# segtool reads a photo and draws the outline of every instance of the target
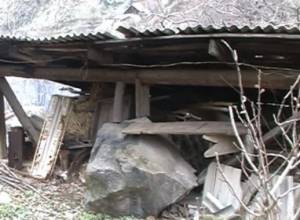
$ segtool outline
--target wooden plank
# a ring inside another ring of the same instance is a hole
[[[108,68],[89,68],[88,71],[86,69],[74,68],[33,68],[28,70],[19,66],[9,65],[11,66],[0,66],[0,76],[17,76],[21,77],[45,79],[60,81],[75,81],[98,82],[114,82],[121,81],[134,84],[137,77],[142,83],[147,84],[176,85],[223,86],[232,86],[239,87],[238,80],[236,71],[232,69],[202,69],[198,67],[181,68],[177,67],[156,68],[154,69],[148,68],[144,69],[138,68],[134,69]],[[263,70],[261,85],[263,88],[278,89],[289,89],[290,87],[295,81],[298,75],[296,70],[294,71],[280,70]],[[243,86],[246,88],[254,88],[257,83],[257,71],[246,69],[242,69],[243,81]],[[290,77],[284,77],[284,75],[288,75]]]
[[[34,127],[31,121],[23,109],[15,94],[14,93],[6,79],[2,77],[1,79],[0,77],[0,89],[4,95],[9,104],[25,130],[34,143],[37,143],[39,137],[39,133],[38,132]]]
[[[240,183],[242,171],[239,169],[229,166],[222,164],[220,165],[223,173],[231,186],[230,187],[225,180],[218,167],[217,163],[213,162],[209,165],[203,191],[203,201],[205,204],[206,197],[210,194],[217,199],[224,208],[231,205],[235,210],[239,210],[240,204],[238,199],[236,196],[242,197],[242,192]],[[232,190],[231,187],[235,190],[235,194]]]
[[[280,184],[279,188],[275,191],[274,196],[277,202],[276,206],[273,209],[273,213],[271,219],[286,220],[290,220],[294,219],[294,211],[298,204],[295,204],[295,200],[294,195],[295,191],[291,190],[294,186],[293,176],[286,176],[282,183]],[[251,209],[255,209],[259,212],[263,212],[262,207],[258,203],[262,204],[266,197],[262,193],[258,192],[256,193],[256,189],[258,189],[251,184],[253,183],[248,183],[248,185],[245,185],[244,188],[247,192],[244,192],[243,201],[247,201],[254,196],[252,201],[247,205]],[[264,220],[264,217],[255,218],[254,216],[249,213],[245,212],[245,219],[250,220],[256,219],[259,220]],[[256,177],[251,179],[255,181],[258,188],[262,187],[258,178]],[[279,177],[278,174],[271,179],[272,184],[275,184]],[[257,193],[255,195],[252,194]]]
[[[278,201],[279,210],[278,211],[278,219],[281,220],[292,220],[294,215],[294,209],[295,205],[300,205],[298,204],[294,204],[294,193],[292,190],[288,193]],[[293,176],[286,176],[286,177],[275,193],[275,195],[277,198],[283,194],[287,192],[294,187]],[[275,182],[277,179],[278,178],[274,178]]]
[[[122,130],[123,133],[128,134],[133,134],[137,135],[142,134],[161,134],[188,135],[211,134],[234,135],[230,122],[210,121],[190,121],[188,122],[162,122],[158,123],[144,122],[139,122],[130,124],[130,125]],[[237,125],[238,129],[241,135],[247,134],[247,129],[240,124],[238,122]]]
[[[211,213],[215,213],[224,208],[224,205],[215,197],[209,192],[207,192],[204,199],[203,200],[203,206],[207,208]]]
[[[6,134],[6,129],[5,110],[4,97],[2,93],[0,91],[0,159],[2,159],[6,157],[7,153],[7,149]]]
[[[257,187],[260,187],[261,185],[260,181],[257,175],[253,174],[251,174],[251,175],[246,181],[242,182],[242,187],[243,193],[242,200],[247,206],[253,196],[257,193]]]
[[[234,147],[234,142],[236,142],[236,138],[235,136],[221,135],[204,135],[203,138],[209,141],[217,143],[212,146],[206,151],[205,150],[204,156],[207,158],[215,157],[217,152],[218,155],[225,155],[235,153],[240,151],[235,145]]]
[[[45,179],[52,172],[57,159],[58,153],[61,145],[65,130],[67,126],[72,105],[72,98],[68,97],[60,96],[56,95],[51,98],[47,112],[43,127],[32,164],[31,171],[31,175],[36,178]]]
[[[112,118],[112,122],[121,122],[123,118],[124,104],[125,85],[125,83],[123,82],[117,82],[116,84],[114,97]]]
[[[143,85],[139,79],[136,79],[135,82],[135,104],[136,118],[145,117],[150,116],[150,97],[149,86],[147,85]]]
[[[274,139],[278,135],[282,132],[281,128],[278,126],[276,126],[263,135],[263,137],[262,137],[265,144],[270,143],[270,141]],[[287,119],[286,121],[291,121],[297,119],[299,119],[300,117],[300,112],[296,112],[296,113]],[[282,127],[285,128],[288,126],[292,125],[292,123],[285,123],[287,124],[283,124]]]

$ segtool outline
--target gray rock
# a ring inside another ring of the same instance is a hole
[[[188,193],[197,185],[194,173],[195,171],[180,155],[173,144],[165,138],[157,136],[126,136],[120,132],[127,124],[117,124],[107,123],[99,130],[96,142],[91,153],[90,160],[87,167],[86,178],[87,183],[86,204],[89,209],[97,212],[101,212],[109,214],[113,216],[126,216],[131,215],[139,217],[145,217],[151,215],[157,216],[164,208],[179,200]]]

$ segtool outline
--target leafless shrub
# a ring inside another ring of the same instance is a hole
[[[299,110],[300,104],[300,75],[283,98],[277,113],[273,117],[276,128],[268,132],[264,133],[262,127],[262,104],[261,97],[265,90],[261,86],[262,71],[258,69],[257,100],[252,101],[246,97],[242,83],[242,74],[238,60],[237,52],[228,46],[232,53],[234,60],[239,82],[240,92],[240,106],[233,106],[229,107],[230,119],[237,141],[236,145],[241,151],[241,156],[240,165],[244,175],[256,193],[248,203],[239,198],[242,208],[245,212],[246,219],[271,219],[273,220],[280,219],[280,200],[296,189],[300,188],[300,184],[287,188],[285,192],[277,193],[280,187],[286,179],[297,167],[300,163],[299,132],[299,126],[300,114]],[[278,134],[277,142],[279,151],[272,152],[268,147],[267,140],[271,134],[274,138]],[[248,130],[247,138],[241,137],[236,126],[237,121],[241,122]],[[288,105],[291,116],[286,119],[283,116],[283,106]],[[290,216],[286,216],[286,219],[296,219],[300,212],[300,208],[294,213],[293,209]],[[224,179],[229,185],[229,181],[226,181],[226,177],[223,172]],[[253,176],[255,176],[257,181],[253,181]],[[219,164],[219,159],[217,154],[217,160]],[[281,161],[280,164],[274,162]],[[233,191],[235,189],[230,185]]]

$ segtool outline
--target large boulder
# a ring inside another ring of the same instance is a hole
[[[167,139],[163,137],[146,135],[136,136],[126,136],[120,131],[128,125],[107,123],[98,131],[97,138],[91,154],[90,160],[87,167],[86,178],[87,183],[86,204],[89,209],[98,212],[109,214],[113,216],[126,216],[131,215],[139,217],[145,217],[151,215],[157,215],[167,206],[179,200],[188,193],[197,185],[196,180],[195,171],[180,155],[176,150],[176,147]]]

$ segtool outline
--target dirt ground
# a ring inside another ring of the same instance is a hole
[[[31,184],[39,193],[29,190],[23,191],[4,184],[0,184],[0,197],[2,194],[2,199],[0,198],[0,219],[33,219],[31,220],[40,219],[85,219],[84,217],[85,213],[83,207],[83,196],[84,186],[78,181],[62,183],[58,180],[54,180],[47,182],[43,182],[28,178],[24,178],[25,181]]]
[[[102,214],[96,214],[89,213],[84,210],[84,195],[85,185],[78,179],[64,182],[59,179],[55,179],[48,181],[40,181],[27,177],[23,177],[26,182],[33,186],[36,191],[32,190],[20,190],[2,183],[0,181],[0,219],[3,220],[74,220],[99,220],[114,219],[110,217]],[[131,220],[136,219],[129,217],[123,217],[122,220]]]

